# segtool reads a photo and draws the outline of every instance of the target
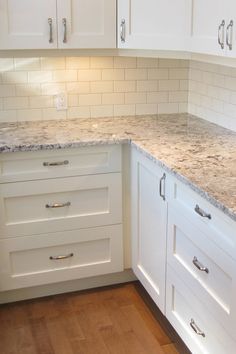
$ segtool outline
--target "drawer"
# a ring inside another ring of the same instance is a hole
[[[39,236],[22,237],[0,240],[0,291],[34,286],[38,285],[65,281],[73,279],[77,279],[115,272],[123,271],[122,225],[115,225],[111,226],[77,230],[47,234],[43,234]]]
[[[102,146],[81,147],[75,149],[35,151],[27,152],[20,152],[0,154],[0,183],[51,178],[72,176],[94,174],[100,173],[117,172],[121,171],[121,145],[104,145]]]
[[[171,186],[171,190],[169,198],[169,204],[179,212],[194,225],[198,227],[203,232],[222,249],[226,252],[233,258],[236,260],[236,222],[234,221],[199,195],[193,191],[187,186],[173,178]],[[210,215],[210,220],[208,217],[204,217],[200,215],[203,212]],[[198,206],[201,210],[197,209]]]
[[[167,272],[167,287],[166,310],[166,315],[168,319],[177,332],[189,348],[193,354],[231,354],[235,353],[236,342],[231,337],[208,310],[199,300],[197,296],[188,288],[184,282],[180,280],[174,270],[168,265]]]
[[[236,263],[229,255],[224,252],[201,231],[179,213],[170,207],[168,219],[167,263],[173,267],[176,272],[188,285],[196,295],[203,302],[227,331],[236,339],[236,329],[234,324],[236,323],[236,306],[235,302],[236,288]]]
[[[122,222],[122,198],[121,173],[113,173],[111,174],[105,174],[63,178],[35,181],[21,182],[2,184],[0,198],[0,234],[2,238],[44,233],[106,225],[111,224],[117,224]]]

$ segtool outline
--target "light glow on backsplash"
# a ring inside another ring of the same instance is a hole
[[[164,113],[187,112],[189,62],[185,60],[125,57],[38,57],[36,58],[0,58],[0,122],[15,121],[61,119],[85,118],[94,117],[119,116]],[[57,111],[55,107],[55,96],[62,92],[66,92],[68,96],[68,111]]]

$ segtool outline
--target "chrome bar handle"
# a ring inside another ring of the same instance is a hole
[[[64,165],[68,165],[69,163],[69,161],[67,160],[63,160],[65,161],[51,162],[43,162],[43,166],[46,167],[60,166]]]
[[[232,50],[233,44],[233,21],[232,19],[227,27],[226,32],[226,43],[229,48],[229,50]]]
[[[159,185],[159,194],[161,198],[165,201],[166,200],[165,193],[165,186],[166,174],[164,173],[160,180]]]
[[[211,219],[211,214],[207,213],[202,209],[198,206],[200,205],[196,205],[194,210],[195,210],[196,213],[202,217],[206,218]]]
[[[125,39],[126,35],[125,30],[125,19],[123,19],[121,20],[120,31],[120,38],[122,43],[125,43]]]
[[[53,26],[52,28],[53,24],[52,18],[48,18],[49,30],[49,43],[53,43]]]
[[[61,203],[47,204],[44,206],[48,209],[54,209],[58,208],[69,207],[71,204],[71,202],[67,202],[65,203]]]
[[[198,327],[193,319],[191,319],[190,324],[191,327],[197,335],[202,336],[204,338],[206,337],[204,332],[200,330],[200,328]]]
[[[67,43],[67,22],[66,18],[63,18],[62,21],[63,26],[64,30],[63,43]]]
[[[222,20],[222,21],[218,28],[218,43],[221,47],[221,49],[224,49],[224,34],[225,24],[225,20]]]
[[[49,257],[50,260],[62,260],[70,258],[74,256],[74,255],[75,254],[71,253],[67,255],[52,256]]]
[[[198,260],[196,256],[195,255],[192,262],[197,269],[203,272],[207,272],[205,273],[209,274],[209,269],[201,264]]]

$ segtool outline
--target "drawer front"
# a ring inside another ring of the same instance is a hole
[[[236,332],[234,324],[236,319],[235,291],[236,287],[235,276],[236,262],[224,252],[204,234],[179,213],[170,207],[168,218],[168,235],[167,258],[168,263],[175,269],[178,274],[188,285],[197,296],[204,302],[208,309],[212,311],[219,322],[236,338]]]
[[[208,235],[208,237],[233,258],[236,260],[236,222],[231,219],[218,209],[194,192],[187,186],[173,178],[171,186],[171,190],[169,198],[169,204],[183,215],[193,224],[199,228],[203,232]]]
[[[0,291],[33,286],[44,284],[88,277],[115,272],[123,271],[122,225],[114,225],[110,226],[47,234],[43,234],[39,236],[22,237],[0,240]]]
[[[177,332],[189,348],[193,354],[234,354],[236,343],[220,324],[216,320],[209,311],[190,290],[185,283],[180,280],[174,270],[168,265],[167,278],[167,291],[166,316]]]
[[[121,145],[105,145],[103,146],[99,146],[83,147],[74,149],[38,151],[26,152],[20,152],[0,154],[0,183],[50,178],[63,177],[81,175],[95,174],[100,173],[117,172],[121,171]]]
[[[117,224],[122,222],[122,208],[121,173],[108,174],[94,175],[36,181],[21,182],[4,184],[1,187],[0,209],[1,213],[0,220],[0,233],[2,238],[51,232],[106,225],[111,224]]]

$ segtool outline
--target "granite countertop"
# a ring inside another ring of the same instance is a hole
[[[173,114],[169,115],[112,118],[84,119],[61,121],[52,121],[17,123],[0,123],[0,153],[10,152],[68,148],[90,145],[129,143],[155,162],[184,182],[206,199],[236,221],[236,133],[188,114]]]

